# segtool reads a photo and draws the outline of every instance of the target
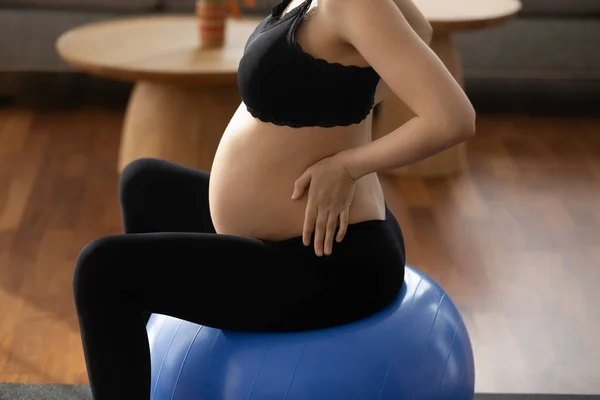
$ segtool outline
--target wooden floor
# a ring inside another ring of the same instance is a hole
[[[409,263],[425,271],[442,284],[461,309],[471,334],[477,362],[477,391],[581,393],[600,393],[600,120],[577,118],[543,118],[509,115],[479,115],[477,136],[469,143],[469,172],[460,178],[445,180],[400,180],[387,187],[388,201],[405,230]],[[6,108],[0,109],[0,328],[0,382],[87,383],[71,292],[71,272],[78,252],[85,243],[97,237],[120,232],[116,164],[122,112],[97,109],[51,111]]]

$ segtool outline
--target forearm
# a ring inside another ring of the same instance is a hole
[[[421,118],[415,117],[396,130],[366,145],[346,150],[338,154],[353,179],[357,180],[366,175],[382,172],[411,164],[431,156],[466,140],[474,134],[474,121],[470,122],[466,119],[464,123],[444,126],[443,124],[432,124]]]

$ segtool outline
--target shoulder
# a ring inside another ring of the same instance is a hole
[[[320,7],[324,7],[330,9],[334,9],[340,11],[353,7],[359,7],[359,8],[376,6],[387,3],[395,4],[404,0],[318,0],[317,5]]]
[[[409,28],[409,25],[399,4],[406,0],[318,0],[317,8],[326,15],[328,21],[331,25],[343,38],[348,39],[357,35],[377,35],[391,29],[396,31]]]
[[[400,11],[400,5],[404,0],[318,0],[317,6],[321,8],[328,14],[342,16],[359,15],[365,12],[370,13],[385,10],[389,11],[391,7],[397,11]]]

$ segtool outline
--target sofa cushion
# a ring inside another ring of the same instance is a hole
[[[193,12],[195,5],[196,0],[162,0],[161,4],[164,9],[168,11],[189,12]],[[268,14],[273,6],[280,2],[280,0],[255,0],[256,3],[256,7],[252,9],[247,9],[249,8],[243,6],[241,0],[238,0],[241,6],[242,11],[246,14],[263,15]]]
[[[161,5],[164,9],[169,10],[179,11],[186,12],[190,12],[194,10],[195,4],[195,0],[162,0]]]
[[[529,14],[563,16],[574,15],[572,16],[600,14],[600,0],[522,0],[522,14]]]
[[[82,10],[129,11],[148,11],[157,8],[162,0],[74,0],[0,0],[0,7],[6,6],[24,8],[50,8],[76,10]]]

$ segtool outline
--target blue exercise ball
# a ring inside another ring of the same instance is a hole
[[[164,315],[152,314],[147,326],[151,352],[151,391],[153,400],[368,400],[438,399],[469,400],[474,398],[474,360],[468,332],[458,310],[443,289],[425,274],[407,266],[404,285],[395,302],[377,314],[350,324],[327,329],[289,333],[254,333],[227,331],[206,327]]]

